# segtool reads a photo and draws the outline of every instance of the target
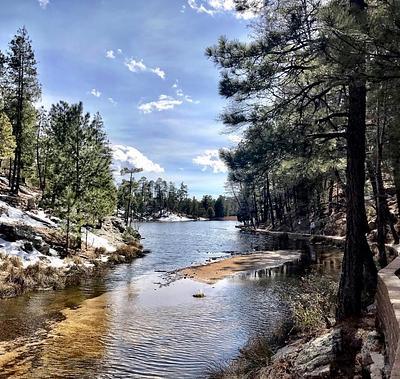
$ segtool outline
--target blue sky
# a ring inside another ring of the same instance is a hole
[[[221,132],[225,129],[216,119],[226,103],[218,94],[218,70],[204,55],[205,47],[215,44],[221,35],[243,40],[247,38],[250,15],[239,16],[232,11],[234,0],[2,0],[0,15],[0,48],[3,52],[16,30],[25,24],[33,42],[39,69],[39,78],[43,88],[42,103],[47,107],[60,100],[72,102],[82,101],[86,110],[90,112],[99,111],[104,119],[109,138],[115,149],[116,168],[128,165],[138,165],[144,168],[144,175],[155,178],[159,176],[177,183],[183,181],[188,184],[191,195],[222,194],[227,171],[216,155],[217,149],[233,145],[232,137]]]

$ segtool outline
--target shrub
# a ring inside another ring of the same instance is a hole
[[[285,295],[293,314],[294,331],[300,333],[311,334],[323,328],[331,327],[331,320],[334,319],[335,313],[338,285],[337,281],[327,276],[319,276],[316,274],[311,274],[300,279],[300,286]]]
[[[138,231],[129,226],[128,226],[122,235],[122,238],[125,243],[137,242],[141,237]]]

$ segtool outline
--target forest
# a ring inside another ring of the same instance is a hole
[[[145,177],[141,177],[138,181],[131,177],[129,180],[123,179],[118,188],[118,208],[128,225],[133,220],[138,220],[155,219],[160,218],[165,214],[171,213],[188,216],[194,219],[202,218],[213,219],[222,219],[227,216],[236,216],[238,205],[233,198],[220,195],[216,200],[211,195],[204,195],[200,201],[194,197],[188,198],[188,187],[182,182],[178,188],[172,181],[168,183],[161,178],[155,180],[149,180]]]
[[[229,168],[229,184],[231,193],[240,202],[239,217],[256,229],[261,225],[286,230],[307,230],[311,222],[321,223],[320,233],[330,216],[338,212],[346,212],[346,243],[339,295],[338,320],[360,314],[363,294],[372,299],[377,277],[377,271],[366,236],[369,231],[365,200],[369,200],[377,224],[380,267],[386,266],[385,243],[389,237],[397,242],[396,215],[389,210],[387,197],[390,191],[400,201],[400,149],[399,107],[400,9],[397,1],[371,1],[367,4],[362,0],[340,1],[287,0],[276,2],[266,2],[260,11],[260,17],[252,24],[250,41],[243,42],[222,37],[216,45],[207,49],[206,54],[220,71],[219,93],[227,99],[227,105],[220,117],[228,131],[239,133],[242,142],[230,150],[221,150],[220,155]],[[237,10],[244,12],[260,3],[251,1],[236,1]]]

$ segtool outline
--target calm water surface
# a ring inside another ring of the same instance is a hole
[[[185,279],[166,285],[166,272],[217,257],[228,256],[232,252],[244,252],[270,247],[271,242],[262,237],[240,233],[233,222],[180,222],[174,223],[146,223],[139,226],[144,246],[152,251],[149,255],[128,265],[121,265],[111,270],[106,276],[77,287],[61,291],[36,293],[13,299],[0,301],[0,366],[4,366],[0,377],[66,378],[204,378],[212,365],[232,359],[248,339],[259,334],[272,333],[289,315],[281,296],[283,288],[296,285],[295,275],[278,274],[266,277],[252,273],[223,280],[212,286]],[[201,289],[207,296],[197,300],[191,296]]]

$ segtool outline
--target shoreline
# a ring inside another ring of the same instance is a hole
[[[208,284],[213,284],[218,281],[247,271],[254,271],[279,267],[285,264],[295,262],[301,259],[302,252],[299,250],[276,250],[274,251],[260,251],[244,254],[237,255],[204,264],[186,267],[178,270],[177,272],[185,279],[191,279]]]

